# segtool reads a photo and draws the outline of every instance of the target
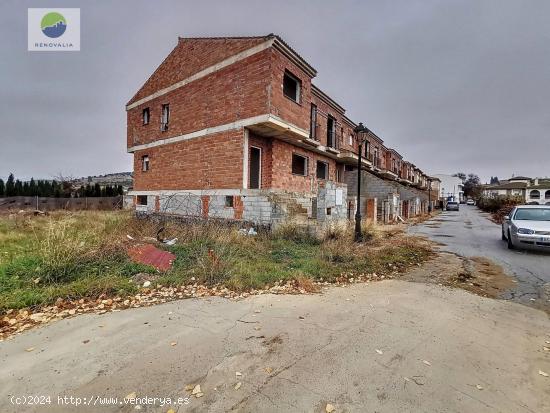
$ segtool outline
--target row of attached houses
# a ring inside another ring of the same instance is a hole
[[[520,197],[524,203],[531,204],[550,205],[550,179],[546,178],[533,178],[518,176],[506,180],[500,181],[499,184],[491,185],[486,185],[483,190],[483,195],[490,198],[501,197]]]
[[[255,37],[179,38],[177,45],[127,104],[127,148],[134,157],[134,185],[132,193],[136,210],[141,211],[242,220],[272,226],[288,220],[319,225],[344,221],[353,217],[356,207],[359,137],[354,131],[358,124],[346,117],[344,108],[312,83],[317,71],[277,35]],[[427,211],[429,177],[394,149],[387,147],[379,136],[369,131],[363,146],[361,211],[367,219],[390,221],[399,217],[406,218]]]

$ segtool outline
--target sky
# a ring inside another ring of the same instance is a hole
[[[514,0],[295,1],[208,1],[128,0],[106,1],[38,1],[2,0],[0,23],[0,179],[12,172],[19,178],[49,178],[60,175],[76,177],[132,170],[131,156],[126,153],[126,103],[177,43],[177,36],[226,36],[278,34],[319,71],[314,83],[345,108],[350,119],[364,123],[392,147],[427,173],[474,172],[485,182],[492,176],[507,178],[514,175],[550,176],[550,23],[550,1]],[[31,7],[80,7],[81,19],[81,52],[27,52],[27,9]]]

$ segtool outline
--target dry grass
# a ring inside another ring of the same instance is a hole
[[[192,281],[212,285],[221,284],[238,291],[268,286],[283,281],[291,281],[303,291],[315,291],[314,279],[335,280],[344,273],[392,272],[402,270],[429,257],[429,248],[405,236],[401,227],[383,227],[365,223],[362,228],[364,243],[353,243],[353,226],[331,228],[323,239],[316,238],[305,228],[292,225],[281,226],[273,234],[261,233],[255,236],[242,235],[238,226],[219,221],[195,221],[182,223],[175,220],[138,219],[128,212],[59,212],[46,217],[14,217],[0,220],[0,309],[50,303],[58,297],[71,298],[136,291],[137,286],[128,280],[139,272],[154,272],[152,268],[132,264],[126,253],[128,246],[135,242],[153,242],[177,255],[173,268],[159,277],[158,281],[164,285],[181,285]],[[155,242],[159,228],[163,228],[160,238],[179,238],[174,247]]]

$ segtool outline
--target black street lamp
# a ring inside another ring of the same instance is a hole
[[[362,156],[363,144],[365,143],[367,134],[371,131],[361,123],[359,123],[357,127],[354,128],[354,132],[357,134],[358,140],[358,152],[357,175],[357,197],[356,206],[355,223],[354,238],[356,242],[362,242],[361,225],[361,198],[361,178],[362,160]]]
[[[428,183],[428,192],[429,196],[428,205],[428,213],[431,213],[432,211],[431,193],[432,179],[430,178],[427,179]]]

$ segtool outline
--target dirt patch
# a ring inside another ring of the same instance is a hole
[[[497,298],[501,297],[503,293],[515,286],[513,278],[505,273],[502,267],[488,259],[483,257],[464,258],[450,253],[443,252],[420,267],[413,270],[404,275],[403,279],[416,282],[435,283],[442,285],[464,289],[481,296],[493,298]]]
[[[464,263],[465,271],[455,278],[455,283],[459,283],[460,287],[479,295],[486,296],[493,298],[498,298],[506,291],[512,288],[515,284],[512,277],[506,274],[501,266],[484,257],[473,257],[469,259],[462,259],[470,263]]]

